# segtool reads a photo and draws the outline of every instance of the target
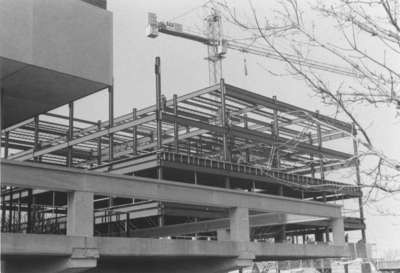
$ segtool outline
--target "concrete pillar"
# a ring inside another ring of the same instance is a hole
[[[231,208],[229,213],[230,219],[230,237],[232,241],[249,241],[250,239],[249,213],[249,212],[248,208],[243,208],[237,207],[239,208]]]
[[[72,192],[68,194],[67,201],[68,206],[67,217],[67,235],[91,237],[91,238],[84,238],[84,243],[74,242],[71,256],[64,262],[58,265],[59,270],[50,271],[48,272],[67,273],[79,273],[84,272],[97,266],[97,261],[99,258],[99,253],[96,242],[95,242],[93,237],[94,233],[93,193],[83,192]]]
[[[217,240],[220,241],[229,241],[230,239],[230,234],[228,230],[226,229],[217,229]]]
[[[332,230],[333,243],[336,245],[343,245],[345,244],[344,231],[344,222],[342,217],[338,218],[333,218],[330,223]]]
[[[93,193],[83,192],[76,192],[78,191],[68,193],[68,197],[67,226],[67,235],[84,236],[90,237],[93,236],[93,220],[94,216],[93,211]]]

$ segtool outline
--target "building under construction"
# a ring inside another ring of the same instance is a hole
[[[114,118],[114,90],[112,81],[112,18],[103,1],[64,0],[51,2],[43,0],[6,1],[1,2],[0,23],[14,30],[0,33],[0,40],[6,41],[0,52],[2,71],[2,133],[1,190],[2,272],[224,272],[249,266],[255,261],[272,261],[354,257],[354,246],[345,241],[345,232],[360,231],[360,238],[365,239],[365,228],[361,203],[362,190],[356,185],[327,179],[326,174],[346,168],[354,168],[359,183],[356,132],[352,124],[225,83],[223,79],[217,84],[170,98],[162,95],[159,57],[155,63],[155,104],[144,108],[133,104],[133,112]],[[100,90],[107,90],[109,97],[109,118],[106,122],[85,120],[74,117],[74,101]],[[360,214],[355,217],[344,217],[342,207],[335,202],[352,199],[358,201]],[[331,147],[339,140],[355,148],[352,153]],[[69,105],[69,115],[56,114],[49,111],[63,105]],[[81,37],[91,37],[89,43]],[[52,22],[56,13],[59,19]],[[27,24],[30,28],[24,36]],[[76,20],[68,20],[72,15]]]

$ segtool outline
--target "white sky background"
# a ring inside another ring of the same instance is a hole
[[[168,20],[180,15],[193,8],[203,4],[205,0],[145,0],[141,1],[123,0],[108,0],[108,9],[113,12],[114,22],[114,79],[115,101],[115,117],[132,111],[132,107],[141,108],[155,103],[154,59],[156,55],[161,57],[162,85],[164,95],[169,99],[174,94],[180,95],[208,86],[208,68],[207,63],[204,59],[207,53],[205,46],[195,42],[161,34],[157,39],[150,39],[145,36],[145,29],[147,21],[147,12],[155,12],[160,20]],[[322,104],[301,81],[292,79],[288,77],[275,77],[264,70],[266,69],[282,71],[283,66],[275,61],[270,61],[261,57],[245,55],[247,61],[248,77],[244,73],[244,54],[229,51],[223,65],[223,72],[226,82],[270,97],[276,95],[280,100],[313,110],[319,109],[323,114],[332,114],[333,111]],[[392,107],[384,106],[371,112],[371,108],[359,107],[358,116],[364,126],[369,127],[369,133],[376,146],[389,156],[400,159],[400,118],[395,119],[396,110]],[[400,248],[400,216],[382,216],[367,208],[367,238],[369,242],[376,243],[381,253],[386,249],[393,248]],[[107,119],[107,92],[102,92],[76,102],[76,116],[88,118],[93,120],[102,119]],[[206,13],[198,9],[176,20],[192,28],[202,28],[201,19]],[[397,210],[400,215],[400,196],[396,195],[397,201],[392,198],[383,201],[380,206]],[[259,14],[270,11],[274,1],[254,1]],[[245,13],[249,11],[247,1],[234,1],[233,5]]]

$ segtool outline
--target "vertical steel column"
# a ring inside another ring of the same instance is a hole
[[[323,242],[323,232],[318,228],[316,228],[315,232],[315,236],[316,242]]]
[[[275,96],[273,96],[274,105],[273,114],[274,121],[273,122],[274,138],[275,152],[275,156],[273,157],[273,161],[274,167],[279,169],[280,167],[279,145],[278,141],[279,137],[279,127],[278,116],[277,101],[277,97]]]
[[[3,123],[4,125],[5,123],[5,112],[4,108],[5,110],[4,96],[4,92],[5,92],[4,88],[1,88],[0,100],[0,104],[1,108],[0,106],[1,110],[0,108],[1,114],[1,118],[0,123],[2,126],[0,126],[1,127],[3,127]],[[4,126],[5,129],[5,124]],[[3,229],[3,226],[2,227]]]
[[[227,119],[226,98],[226,88],[225,83],[223,78],[221,78],[220,81],[221,103],[221,123],[224,130],[223,137],[223,158],[225,162],[227,161],[231,161],[231,157],[230,148],[228,143],[228,139],[230,139],[228,122]],[[230,177],[226,175],[225,180],[225,187],[227,188],[231,188]]]
[[[28,193],[27,210],[27,228],[26,232],[29,233],[33,232],[32,231],[32,204],[33,200],[32,195],[32,189],[28,189]]]
[[[273,110],[273,118],[272,129],[274,142],[275,154],[273,155],[272,162],[272,167],[275,168],[279,169],[281,165],[280,163],[279,146],[278,140],[279,138],[279,123],[278,116],[277,97],[273,96],[274,109]],[[286,240],[286,225],[282,225],[278,236],[278,241],[282,241]],[[284,194],[284,190],[283,185],[280,185],[278,189],[278,194],[281,196],[285,195]]]
[[[325,180],[324,167],[323,160],[323,156],[321,152],[322,144],[322,136],[321,127],[319,123],[317,123],[317,129],[318,145],[319,155],[320,173],[320,177],[323,182]],[[319,115],[319,111],[316,111],[316,116],[318,120]]]
[[[162,144],[162,135],[161,110],[161,80],[160,61],[160,57],[156,57],[155,62],[155,66],[156,86],[156,111],[157,131],[157,148],[158,152],[161,148]]]
[[[228,141],[230,138],[228,122],[227,118],[226,99],[226,88],[225,83],[223,78],[222,77],[220,81],[221,101],[221,112],[222,126],[224,130],[223,137],[223,147],[224,161],[231,161],[231,154],[229,149],[230,149]],[[230,187],[231,189],[231,184],[230,177],[226,175],[225,180],[225,187],[229,189]]]
[[[230,153],[228,145],[228,132],[226,106],[226,97],[225,99],[226,93],[226,89],[224,79],[221,78],[220,82],[221,102],[221,124],[224,130],[223,137],[223,155],[224,161],[230,161]]]
[[[190,138],[187,138],[187,142],[186,140],[187,146],[187,155],[189,158],[190,154],[191,148],[191,143]],[[186,132],[187,134],[190,133],[190,127],[188,126],[186,126]]]
[[[201,147],[201,143],[200,140],[195,140],[196,150],[195,152],[198,157],[200,154]],[[199,139],[201,136],[200,134]]]
[[[314,156],[311,152],[310,154],[311,166],[311,172],[312,178],[315,178],[315,173],[314,160]],[[309,142],[312,146],[313,144],[313,140],[310,132],[308,135]]]
[[[4,154],[4,158],[6,159],[8,158],[9,150],[9,131],[6,131],[5,134],[5,139]]]
[[[161,114],[162,116],[161,107],[161,68],[160,57],[157,56],[155,59],[155,65],[156,87],[156,121],[157,125],[156,129],[157,137],[157,144],[156,148],[157,152],[160,152],[162,145],[162,125]],[[160,165],[157,170],[158,174],[157,173],[158,179],[162,179],[163,174],[162,173],[162,168]]]
[[[58,221],[58,213],[56,205],[57,205],[56,203],[57,195],[56,197],[56,193],[54,190],[52,193],[52,211],[54,215],[55,223],[55,231],[57,234],[59,230]]]
[[[126,237],[129,237],[130,235],[130,214],[128,211],[126,214],[126,221],[125,225]]]
[[[203,144],[202,139],[202,135],[199,135],[199,156],[203,154],[203,147],[202,142]]]
[[[13,187],[10,187],[9,202],[9,212],[8,216],[9,220],[8,225],[8,232],[12,232],[13,209],[13,195],[12,193]]]
[[[108,87],[109,101],[109,128],[111,129],[114,125],[114,89],[113,85]],[[109,162],[110,164],[113,160],[114,156],[114,135],[115,134],[111,133],[109,135]]]
[[[161,111],[166,111],[167,107],[167,100],[165,96],[166,95],[161,95],[161,108],[160,106]]]
[[[67,140],[70,141],[73,139],[74,121],[74,103],[71,101],[69,104],[69,124],[67,136]],[[73,148],[72,146],[68,146],[67,150],[66,165],[67,167],[71,167],[72,165],[73,157],[72,159],[73,153]]]
[[[245,152],[245,162],[248,163],[250,162],[250,152],[249,148],[246,147]],[[248,129],[248,119],[247,114],[244,114],[244,128],[247,129]],[[250,144],[246,141],[247,142],[246,145]]]
[[[161,68],[160,57],[157,56],[155,59],[155,65],[156,87],[156,118],[157,126],[156,130],[157,136],[157,145],[156,150],[160,152],[162,145],[162,126],[161,113],[162,115],[161,108]],[[159,227],[164,225],[164,219],[162,209],[163,205],[164,204],[160,203],[160,214],[158,217],[158,223]],[[163,179],[163,171],[161,166],[159,166],[157,170],[157,175],[158,179]]]
[[[175,120],[174,125],[174,142],[175,152],[178,153],[179,153],[179,126],[177,122]],[[176,94],[174,94],[173,97],[173,112],[176,118],[178,115],[178,98]]]
[[[154,131],[151,131],[150,134],[149,139],[150,137],[150,143],[153,143],[154,141]]]
[[[99,137],[97,140],[97,164],[100,165],[101,165],[102,161],[102,137]],[[97,124],[97,128],[99,132],[101,129],[101,120],[98,120]]]
[[[107,212],[108,214],[107,222],[108,220],[107,225],[107,234],[108,232],[109,236],[112,231],[112,216],[113,208],[112,210],[113,204],[113,200],[112,196],[109,196],[108,203],[108,208]]]
[[[132,146],[133,154],[136,155],[137,153],[137,127],[135,124],[132,129],[132,136],[133,140]],[[134,107],[132,111],[132,116],[134,122],[137,118],[137,109],[135,108]]]
[[[21,210],[22,212],[21,205],[21,199],[22,197],[21,190],[19,190],[18,195],[18,222],[17,231],[20,231],[21,227]]]
[[[159,214],[157,218],[158,224],[159,228],[160,227],[164,226],[164,216],[161,208],[160,211],[160,216]],[[164,205],[160,202],[159,205],[161,207]]]
[[[35,116],[34,117],[34,142],[33,146],[35,152],[36,151],[39,149],[39,116],[37,115]],[[38,161],[39,159],[38,157],[34,157],[34,161]]]
[[[353,145],[355,161],[356,177],[357,186],[361,187],[360,164],[360,162],[358,156],[358,144],[356,139],[357,133],[357,131],[355,126],[354,123],[352,127],[353,139]],[[362,199],[362,191],[360,197],[358,197],[359,211],[360,216],[363,226],[364,227],[361,229],[362,239],[366,244],[366,235],[364,221],[364,213]]]
[[[1,197],[2,204],[1,207],[1,232],[5,232],[5,226],[6,208],[5,195],[2,194]],[[1,190],[4,191],[6,190],[6,188],[5,186],[1,186]]]
[[[322,145],[323,143],[322,136],[321,127],[319,123],[317,123],[317,135],[318,141],[319,159],[320,177],[323,182],[325,180],[324,165],[323,160],[323,156],[321,152]],[[327,227],[325,231],[326,242],[329,242],[329,227]],[[322,201],[326,203],[327,202],[326,193],[324,192],[322,193],[323,197]],[[315,171],[313,165],[312,166],[312,171],[313,179],[315,176]],[[309,136],[310,144],[312,144],[312,139],[310,135]],[[316,111],[317,119],[319,115],[319,111]],[[313,156],[310,157],[313,159]]]

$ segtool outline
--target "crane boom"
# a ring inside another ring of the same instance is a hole
[[[227,44],[227,48],[237,51],[251,54],[265,57],[281,61],[283,60],[283,57],[289,61],[296,64],[320,70],[334,73],[351,77],[357,76],[358,75],[351,70],[346,68],[325,63],[315,60],[307,58],[303,58],[292,54],[286,53],[282,53],[281,52],[282,56],[277,53],[271,49],[263,47],[255,46],[254,45],[250,47],[243,43],[228,41]]]
[[[210,83],[213,84],[217,83],[222,76],[222,60],[228,49],[264,57],[280,61],[290,61],[291,63],[310,68],[333,73],[350,77],[355,77],[358,75],[352,70],[347,68],[334,65],[315,60],[308,58],[304,58],[293,54],[285,53],[280,53],[280,54],[269,48],[253,45],[248,45],[242,42],[228,40],[222,38],[220,22],[220,18],[217,13],[211,15],[212,20],[208,19],[208,28],[211,29],[211,35],[207,37],[197,34],[192,33],[188,31],[184,31],[181,24],[169,22],[158,22],[155,13],[149,13],[149,23],[147,29],[147,36],[151,38],[156,38],[159,33],[167,34],[172,36],[179,37],[198,42],[208,46],[208,56],[210,75]]]

